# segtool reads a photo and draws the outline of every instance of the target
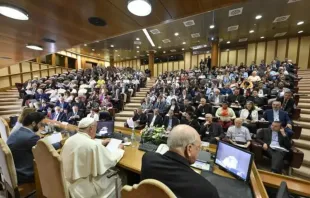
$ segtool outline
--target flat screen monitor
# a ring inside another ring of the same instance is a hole
[[[276,198],[290,198],[290,197],[287,186],[286,182],[282,181],[280,185],[280,189],[279,187],[278,192]]]
[[[250,152],[242,149],[236,146],[220,141],[218,144],[215,159],[215,164],[216,164],[221,168],[235,176],[235,177],[240,179],[248,183],[251,170],[253,158],[253,154]]]
[[[106,137],[111,137],[114,132],[114,121],[98,121],[97,124],[97,136]]]

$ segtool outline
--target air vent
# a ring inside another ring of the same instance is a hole
[[[200,33],[193,33],[195,34],[191,34],[192,39],[193,38],[197,38],[200,37]]]
[[[103,26],[107,25],[106,21],[98,17],[92,17],[88,18],[89,23],[95,26]]]
[[[274,23],[282,22],[288,20],[288,19],[290,16],[291,15],[288,15],[284,16],[276,17],[273,22]]]
[[[248,40],[248,38],[243,38],[239,39],[239,42],[244,42]]]
[[[242,6],[241,8],[237,8],[235,9],[229,10],[229,17],[240,15],[242,14],[243,8]]]
[[[154,29],[149,31],[153,34],[159,34],[161,32],[157,29]]]
[[[236,25],[228,27],[228,31],[234,31],[238,30],[239,26],[240,25]]]
[[[184,27],[189,27],[195,25],[195,24],[194,20],[191,20],[187,21],[183,22],[183,24],[186,26]]]
[[[140,41],[134,41],[134,44],[137,45],[141,45],[142,42]]]
[[[286,35],[287,32],[283,32],[281,33],[277,33],[273,36],[276,37],[280,37]]]
[[[174,49],[170,50],[170,52],[177,52],[175,51],[177,50]]]
[[[302,0],[289,0],[288,3],[293,3],[301,1]]]
[[[169,39],[165,39],[161,41],[164,43],[168,43],[172,41]]]

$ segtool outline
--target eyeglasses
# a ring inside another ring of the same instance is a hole
[[[202,150],[202,146],[201,145],[197,145],[193,143],[190,144],[194,146],[198,149],[197,150],[201,151]]]

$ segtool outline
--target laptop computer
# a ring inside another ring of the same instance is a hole
[[[98,121],[97,124],[97,131],[96,138],[108,138],[112,137],[112,136],[114,132],[114,121]]]

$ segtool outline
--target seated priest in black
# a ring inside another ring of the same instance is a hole
[[[159,110],[158,109],[154,109],[154,113],[153,114],[149,114],[147,123],[148,127],[161,127],[163,124],[163,120],[159,113]]]
[[[206,114],[205,116],[206,122],[201,125],[199,133],[202,141],[210,142],[212,144],[217,144],[218,141],[225,136],[221,125],[215,122],[213,122],[213,119],[212,114]]]
[[[79,111],[78,106],[73,106],[72,109],[72,113],[71,111],[68,115],[68,120],[69,124],[76,125],[79,123],[77,122],[81,120],[83,116],[82,112]]]
[[[201,198],[219,198],[217,190],[211,183],[202,176],[193,170],[190,165],[196,161],[202,144],[198,133],[191,127],[187,125],[179,125],[174,127],[169,136],[167,142],[169,149],[167,152],[162,155],[154,152],[149,152],[145,153],[142,159],[141,176],[141,180],[150,179],[154,179],[163,183],[174,193],[176,197],[183,198],[190,198],[194,197]]]
[[[265,101],[264,97],[260,97],[258,96],[258,92],[255,88],[252,92],[252,95],[248,97],[248,99],[246,100],[251,101],[258,107],[262,107],[267,104],[266,99]]]
[[[229,95],[227,99],[230,104],[235,105],[239,105],[243,107],[245,104],[246,100],[244,96],[242,95],[240,95],[240,90],[239,88],[235,88],[234,91],[234,93],[230,95]]]
[[[284,158],[288,153],[291,147],[291,142],[284,129],[281,125],[281,122],[277,121],[275,121],[271,124],[271,128],[265,128],[260,131],[258,131],[256,139],[256,141],[262,144],[264,152],[271,158],[271,171],[277,173],[281,174],[282,172],[283,167],[284,163]]]
[[[185,117],[186,118],[181,120],[181,124],[186,124],[192,127],[198,132],[200,131],[200,125],[196,118],[195,114],[191,113],[186,113]]]
[[[283,97],[277,97],[277,101],[280,101],[281,103],[282,110],[287,112],[290,116],[293,112],[295,103],[292,97],[292,93],[291,91],[287,91],[285,92]]]
[[[139,109],[138,107],[137,112],[136,110],[132,119],[135,122],[136,126],[135,128],[138,129],[143,129],[145,126],[147,122],[147,117],[140,107]]]
[[[171,131],[172,128],[179,124],[179,122],[178,118],[174,116],[174,113],[171,109],[168,113],[168,116],[165,116],[164,121],[164,126],[167,131]]]
[[[212,109],[211,105],[207,104],[206,102],[207,102],[205,98],[201,98],[200,103],[200,104],[197,109],[196,112],[196,116],[199,118],[204,118],[205,116],[205,114],[210,113],[212,113]]]
[[[180,111],[179,113],[183,115],[184,117],[185,115],[185,113],[191,113],[189,112],[193,113],[195,112],[195,108],[191,105],[189,100],[187,99],[184,100],[182,105],[180,105]]]

